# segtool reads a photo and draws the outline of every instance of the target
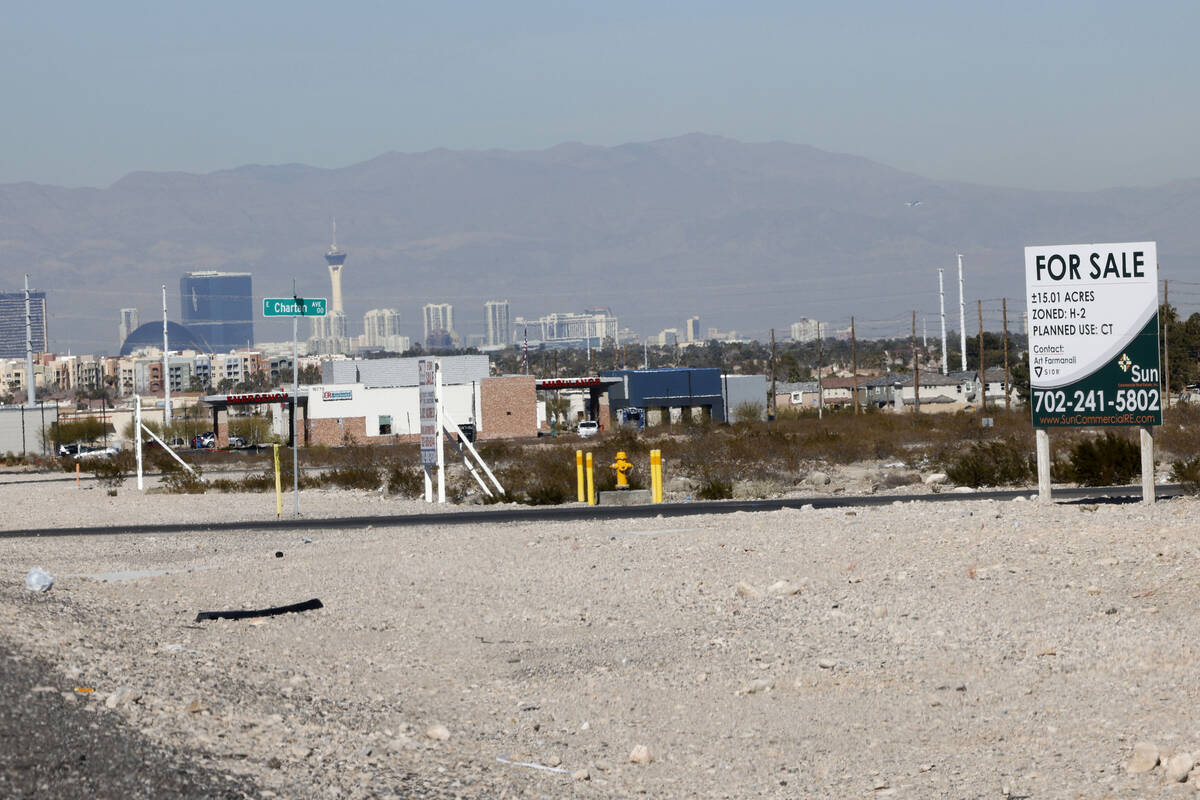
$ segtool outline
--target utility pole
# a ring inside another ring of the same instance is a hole
[[[169,437],[170,433],[167,429],[171,423],[172,415],[170,396],[170,386],[169,363],[167,306],[166,287],[163,283],[162,291],[163,335],[163,372],[164,408],[164,428],[163,433],[164,437]],[[213,431],[216,437],[217,432]]]
[[[963,257],[960,253],[957,257],[960,295],[960,329],[961,351],[961,368],[964,373],[967,369],[966,340],[965,323],[965,301],[963,275]]]
[[[31,301],[29,285],[29,275],[25,273],[25,314],[26,336],[26,379],[27,383],[26,398],[26,405],[32,407],[36,402],[36,387],[33,360]],[[43,318],[45,312],[43,306]]]
[[[984,345],[982,315],[982,300],[977,301],[979,328],[979,372],[981,399],[981,408],[986,410],[987,406],[986,389],[986,378],[984,360]]]
[[[1004,355],[1005,383],[1005,411],[1009,410],[1011,401],[1011,378],[1008,349],[1007,319],[1006,298],[1002,298],[1003,349]]]
[[[776,352],[775,329],[771,327],[771,384],[768,411],[768,420],[774,419],[776,412]]]
[[[945,304],[943,274],[944,270],[939,268],[938,273],[939,294],[940,306],[941,332],[942,364],[942,375],[948,375],[948,360]]]
[[[820,323],[817,321],[817,355],[818,415],[819,420],[823,418],[823,389],[821,379],[821,363],[822,359],[821,340]]]
[[[912,313],[912,329],[910,339],[910,344],[912,349],[914,384],[914,400],[913,413],[915,415],[920,413],[920,403],[919,362],[918,353],[916,345],[915,330],[916,313],[914,309]]]
[[[858,385],[855,323],[854,317],[851,315],[850,324],[850,329],[852,345],[852,370],[853,374],[852,383],[852,398],[854,413],[856,416],[859,412],[858,393]]]
[[[1170,402],[1169,342],[1169,283],[1164,278],[1163,338],[1164,382],[1165,391],[1164,394],[1164,408],[1170,408]]]

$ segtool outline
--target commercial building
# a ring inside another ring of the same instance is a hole
[[[802,317],[800,321],[792,323],[790,332],[791,338],[794,342],[803,343],[814,341],[822,334],[822,324],[818,321]]]
[[[685,322],[685,340],[688,342],[694,342],[701,341],[700,324],[700,316],[694,316],[689,318]]]
[[[422,309],[423,317],[423,340],[427,346],[434,347],[451,346],[456,336],[454,331],[453,306],[448,303],[430,303],[424,305]]]
[[[26,353],[26,311],[25,292],[0,293],[0,358],[24,357]],[[32,349],[35,354],[47,351],[46,296],[44,291],[29,292],[32,342]]]
[[[484,346],[498,346],[510,344],[511,338],[511,329],[509,311],[509,303],[506,299],[502,301],[488,301],[484,303],[485,331]]]
[[[375,350],[382,350],[394,352],[403,352],[409,348],[411,343],[409,337],[400,335],[401,315],[396,309],[371,309],[364,314],[364,336],[362,342],[363,347]]]
[[[583,313],[552,313],[533,320],[518,318],[516,322],[518,327],[530,329],[531,338],[550,346],[573,346],[584,347],[590,342],[591,346],[600,346],[606,338],[619,341],[619,320],[606,308],[589,309]]]
[[[607,370],[600,373],[601,378],[619,378],[609,386],[609,408],[614,417],[613,424],[618,426],[626,415],[626,409],[635,409],[648,425],[662,424],[679,421],[685,417],[721,422],[727,419],[725,392],[721,371],[715,368],[681,368],[676,369],[624,370]]]
[[[120,311],[120,320],[118,328],[119,336],[118,341],[122,343],[126,340],[130,333],[139,327],[139,312],[137,308],[122,308]]]
[[[245,348],[253,344],[254,315],[251,273],[241,273],[210,271],[186,272],[180,282],[182,322],[207,344],[213,351],[224,352],[238,347]]]

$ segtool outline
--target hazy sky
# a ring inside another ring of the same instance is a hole
[[[133,170],[208,171],[246,164],[299,162],[328,167],[348,165],[390,150],[419,151],[438,147],[536,149],[571,140],[606,145],[706,131],[750,142],[784,140],[866,157],[929,177],[1037,188],[1079,189],[1152,184],[1200,176],[1196,130],[1200,130],[1200,2],[821,2],[489,2],[100,2],[84,2],[8,3],[0,31],[0,86],[5,124],[0,125],[0,182],[30,181],[71,186],[104,186]]]

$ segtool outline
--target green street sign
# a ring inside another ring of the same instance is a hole
[[[263,311],[264,317],[323,317],[327,315],[327,298],[300,298],[286,297],[284,298],[264,298],[263,304]]]

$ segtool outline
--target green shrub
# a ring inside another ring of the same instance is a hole
[[[385,468],[386,491],[391,494],[399,495],[412,499],[424,497],[424,475],[423,468],[415,464],[398,461],[392,461]]]
[[[1184,494],[1195,495],[1200,494],[1200,456],[1185,460],[1179,460],[1172,462],[1170,478],[1180,484]]]
[[[201,475],[201,469],[197,466],[193,466],[194,473],[182,468],[178,463],[173,462],[173,469],[167,470],[162,473],[161,482],[162,487],[167,493],[176,494],[204,494],[208,487]]]
[[[352,464],[327,470],[317,481],[319,485],[345,489],[358,489],[372,491],[380,489],[383,478],[380,468],[373,465]]]
[[[1036,462],[1026,449],[1014,440],[1004,440],[979,441],[971,443],[965,451],[945,466],[946,476],[956,485],[976,487],[1028,484],[1036,474]]]
[[[733,495],[733,480],[710,473],[702,476],[700,482],[695,491],[695,497],[700,500],[714,500],[731,499]]]
[[[1135,443],[1107,431],[1103,437],[1085,439],[1076,443],[1071,450],[1070,462],[1060,465],[1059,473],[1064,479],[1086,486],[1103,486],[1128,484],[1140,471],[1140,446]]]

